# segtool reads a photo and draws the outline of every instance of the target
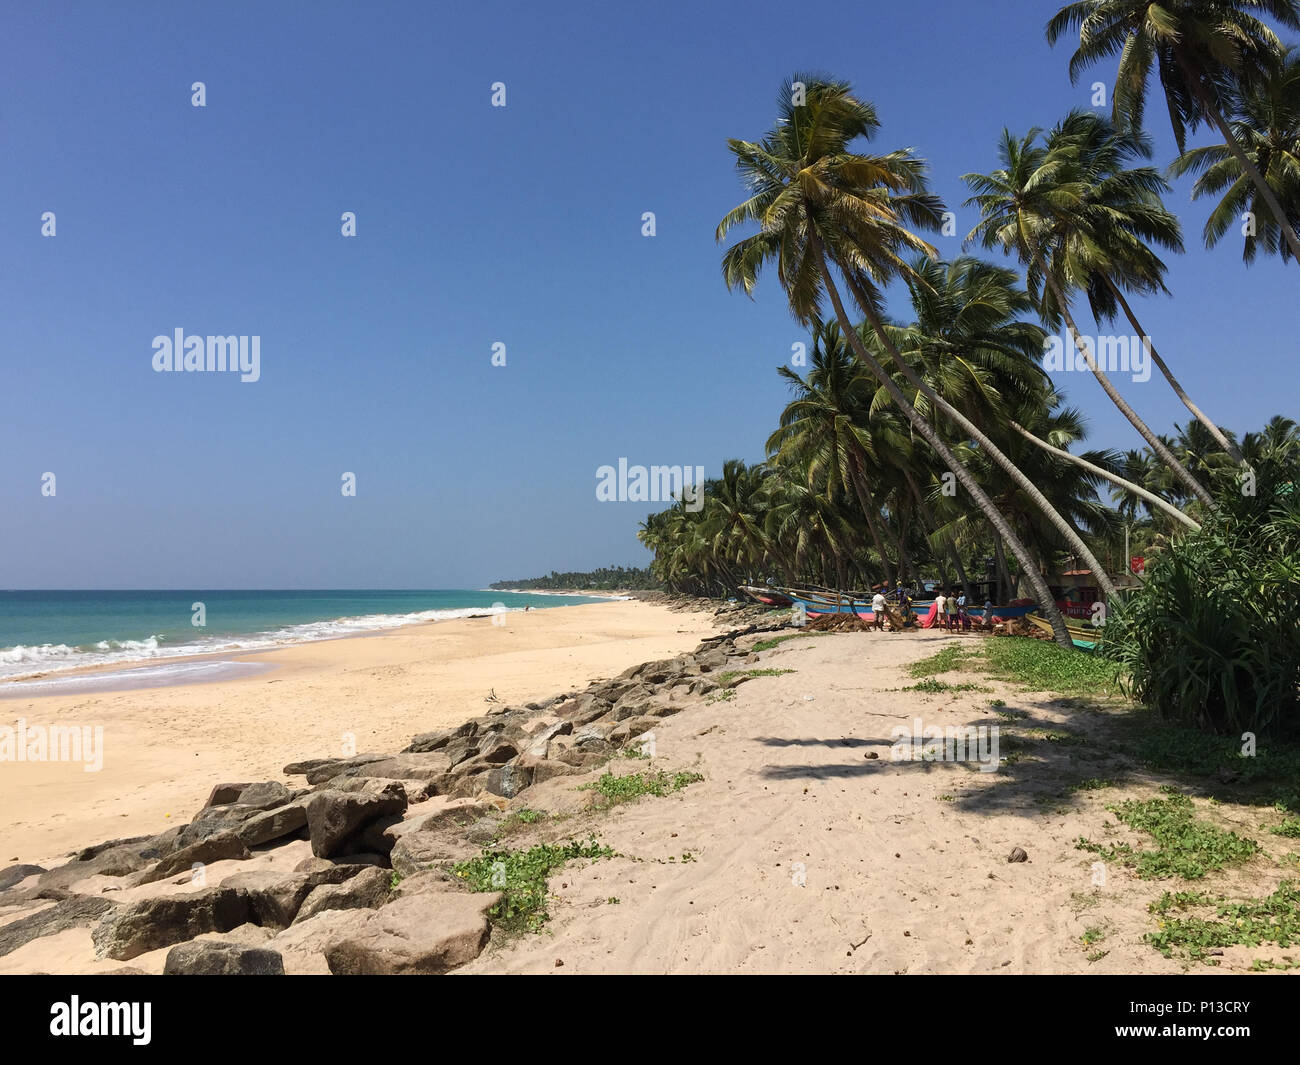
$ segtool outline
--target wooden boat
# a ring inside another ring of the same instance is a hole
[[[791,597],[773,588],[753,586],[741,586],[739,590],[759,602],[774,607],[788,607],[792,605]]]
[[[1086,650],[1093,650],[1096,644],[1097,630],[1091,626],[1080,626],[1066,621],[1066,627],[1072,641],[1076,647]],[[1041,631],[1055,635],[1050,621],[1035,614],[1027,614],[1024,618]]]
[[[996,605],[991,607],[991,612],[994,618],[1008,619],[1025,617],[1037,610],[1037,604],[1030,603],[1026,605]],[[984,618],[985,613],[985,607],[968,606],[965,611],[972,617]]]

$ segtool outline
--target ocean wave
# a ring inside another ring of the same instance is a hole
[[[143,640],[107,640],[80,647],[63,644],[19,645],[0,649],[0,680],[14,680],[93,666],[125,664],[147,660],[224,652],[246,652],[342,637],[427,622],[501,614],[524,609],[520,607],[470,607],[397,614],[361,615],[306,623],[242,635],[205,636],[189,641],[164,646],[165,637],[153,635]]]

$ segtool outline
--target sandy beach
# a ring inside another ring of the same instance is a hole
[[[485,698],[493,689],[502,704],[525,703],[617,673],[635,663],[687,651],[713,630],[709,616],[633,601],[610,602],[506,614],[499,625],[489,618],[459,619],[410,626],[376,635],[316,642],[234,658],[274,667],[254,676],[229,681],[87,695],[0,700],[0,722],[5,724],[99,726],[103,728],[103,769],[87,773],[81,764],[12,762],[0,765],[0,862],[58,860],[72,849],[103,840],[158,832],[190,817],[217,781],[281,779],[281,767],[296,759],[339,754],[350,737],[357,752],[402,749],[415,733],[458,723],[486,709]]]

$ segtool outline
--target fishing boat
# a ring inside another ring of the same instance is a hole
[[[1094,650],[1098,634],[1096,629],[1091,626],[1082,626],[1066,622],[1066,628],[1075,646],[1084,650]],[[1029,614],[1024,617],[1036,628],[1049,634],[1054,635],[1051,623],[1046,619],[1034,614]]]
[[[792,605],[792,600],[790,596],[776,589],[772,588],[753,586],[741,586],[739,590],[759,602],[772,607],[788,607]]]
[[[1003,619],[1020,618],[1028,616],[1037,609],[1037,605],[1031,602],[1026,604],[995,605],[988,609],[994,620]],[[986,608],[982,606],[978,607],[969,606],[965,609],[970,616],[981,618],[985,616]]]

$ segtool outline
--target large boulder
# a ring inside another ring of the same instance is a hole
[[[189,872],[196,863],[205,865],[224,860],[247,860],[252,856],[243,840],[233,833],[226,832],[211,836],[174,852],[138,878],[136,883],[141,885],[156,882],[180,873]]]
[[[484,787],[487,792],[509,799],[513,798],[533,784],[533,769],[516,759],[490,771],[484,778]]]
[[[249,784],[241,791],[236,801],[239,805],[250,806],[265,811],[285,804],[291,801],[292,795],[284,785],[275,781]]]
[[[197,941],[179,945],[170,950],[164,963],[164,975],[285,975],[282,956],[274,950],[231,943],[204,941]]]
[[[367,795],[335,791],[322,791],[311,796],[306,800],[307,821],[313,854],[325,858],[346,853],[374,849],[361,846],[361,838],[367,825],[382,819],[403,814],[407,806],[406,795],[398,788],[393,788],[376,795]]]
[[[487,912],[501,897],[495,893],[476,894],[446,889],[408,895],[368,913],[357,928],[329,944],[323,952],[331,972],[337,975],[440,975],[469,962],[480,954],[491,933]]]
[[[0,891],[6,890],[16,885],[29,877],[43,873],[47,871],[44,867],[30,864],[16,864],[0,870]]]
[[[387,899],[392,883],[392,874],[389,870],[370,867],[360,869],[355,875],[339,884],[322,884],[312,889],[300,907],[293,923],[301,922],[327,910],[370,909],[378,907]]]
[[[254,847],[298,833],[307,827],[306,806],[301,802],[295,802],[251,816],[239,826],[236,832],[239,839],[248,847]]]
[[[186,894],[155,897],[120,906],[103,916],[91,933],[97,957],[118,960],[128,960],[147,952],[190,940],[208,932],[227,932],[250,920],[249,897],[247,893],[224,885]]]

